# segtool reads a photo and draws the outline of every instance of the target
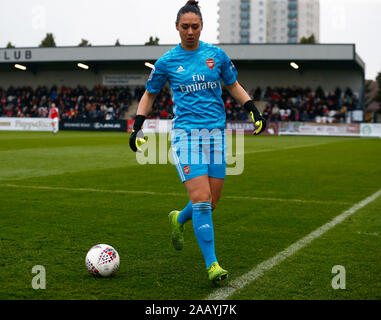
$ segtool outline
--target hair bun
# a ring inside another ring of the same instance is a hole
[[[181,16],[186,13],[190,12],[194,13],[200,17],[200,19],[202,24],[202,16],[199,5],[198,6],[199,1],[192,0],[188,0],[186,4],[180,9],[177,15],[176,21],[176,25],[179,21]]]
[[[199,2],[195,0],[189,0],[186,5],[193,5],[197,7],[198,7],[198,4]]]

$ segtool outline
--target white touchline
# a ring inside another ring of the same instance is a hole
[[[225,196],[222,198],[232,199],[253,200],[265,200],[270,201],[291,202],[308,203],[312,203],[329,204],[327,203],[336,204],[341,204],[345,205],[352,204],[351,202],[331,201],[332,200],[311,200],[299,199],[287,198],[289,199],[283,198],[270,198],[243,196]]]
[[[262,149],[249,151],[245,151],[244,153],[235,153],[234,155],[250,154],[255,153],[270,152],[275,151],[279,151],[291,149],[305,148],[310,147],[318,146],[335,143],[338,142],[342,142],[342,140],[334,140],[336,141],[331,141],[319,143],[309,144],[299,145],[283,147],[266,149]],[[228,155],[231,156],[232,152],[230,148],[228,151]],[[354,140],[356,139],[349,139],[345,141]]]
[[[279,151],[291,149],[295,149],[302,148],[310,147],[319,146],[331,143],[333,142],[326,142],[324,143],[312,144],[300,145],[284,147],[276,148],[265,149],[259,150],[257,150],[247,151],[243,153],[245,154],[259,153],[264,152]]]
[[[227,286],[218,289],[205,298],[205,300],[221,300],[226,299],[238,290],[241,289],[255,280],[266,272],[282,262],[289,257],[293,256],[295,253],[332,228],[360,209],[364,207],[373,201],[381,195],[381,189],[367,198],[356,204],[336,217],[332,220],[293,244],[273,257],[261,263],[247,273],[228,283]]]
[[[179,196],[188,197],[188,193],[168,193],[149,191],[125,190],[107,190],[103,189],[83,188],[54,187],[48,186],[19,185],[15,184],[0,184],[0,187],[21,188],[28,189],[51,190],[57,190],[68,191],[75,192],[73,191],[86,192],[114,193],[125,194],[159,195],[168,196]],[[260,197],[238,196],[226,196],[223,198],[232,199],[257,200],[270,201],[293,202],[305,203],[338,204],[346,205],[352,203],[346,202],[332,201],[308,200],[298,199],[272,198]]]
[[[234,156],[238,155],[258,153],[269,152],[276,151],[280,151],[284,150],[301,148],[317,146],[328,144],[329,143],[318,143],[320,144],[315,144],[301,145],[285,147],[276,148],[262,149],[248,151],[235,153]],[[232,155],[232,151],[230,148],[227,153],[228,157]]]

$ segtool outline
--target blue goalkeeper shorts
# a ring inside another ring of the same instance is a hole
[[[190,130],[172,129],[172,150],[173,162],[178,172],[181,181],[184,182],[196,177],[204,175],[215,178],[224,179],[226,175],[226,139],[224,130],[220,129],[209,130],[205,129],[201,130]]]

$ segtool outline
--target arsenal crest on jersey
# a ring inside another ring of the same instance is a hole
[[[186,175],[187,173],[187,176],[190,172],[190,168],[189,165],[187,165],[183,167],[183,169]]]
[[[206,62],[207,66],[212,70],[214,68],[215,64],[215,63],[214,59],[207,59]]]

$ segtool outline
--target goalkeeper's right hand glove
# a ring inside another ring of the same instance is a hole
[[[244,108],[250,113],[252,120],[254,123],[254,125],[258,127],[255,131],[254,129],[253,135],[257,135],[264,131],[266,127],[266,121],[265,119],[255,106],[252,100],[248,100],[244,105]]]
[[[139,147],[148,141],[148,137],[143,135],[141,128],[144,122],[145,118],[145,116],[141,115],[137,115],[135,121],[131,135],[129,140],[129,144],[132,151],[137,152],[142,152],[141,148]]]
[[[141,130],[137,132],[138,131],[133,130],[130,137],[129,144],[132,151],[137,152],[142,152],[142,151],[140,147],[142,145],[148,141],[148,137],[146,135],[144,138],[140,137],[138,137],[138,133],[142,132]]]

